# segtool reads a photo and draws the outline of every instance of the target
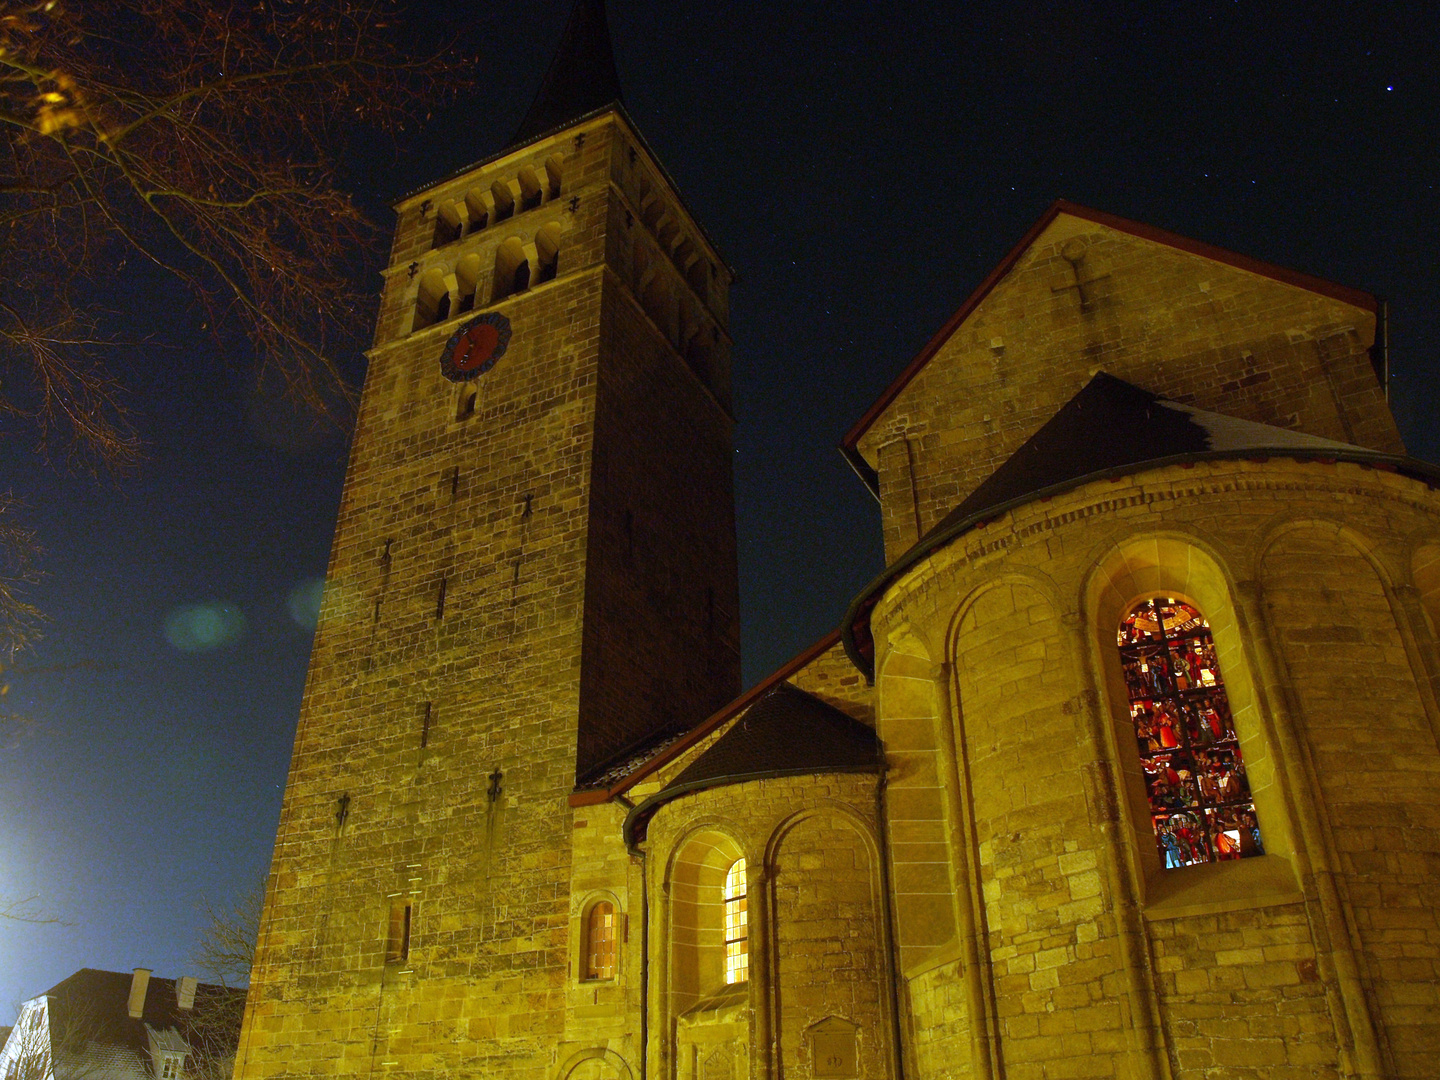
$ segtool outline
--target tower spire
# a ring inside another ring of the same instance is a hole
[[[576,0],[557,50],[538,93],[507,149],[526,143],[539,136],[621,101],[621,93],[608,26],[604,0]]]

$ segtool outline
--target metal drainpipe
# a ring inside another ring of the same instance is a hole
[[[880,876],[886,935],[889,946],[891,972],[889,979],[892,1019],[893,1056],[896,1080],[905,1080],[905,1055],[902,1033],[903,1028],[900,1013],[899,981],[901,977],[889,872],[890,862],[886,837],[886,785],[887,769],[882,757],[882,765],[878,775],[876,792],[877,814],[877,840],[880,856]]]
[[[647,853],[637,846],[635,850],[640,859],[641,879],[641,942],[642,950],[640,976],[641,1001],[640,1006],[640,1057],[639,1064],[640,1080],[646,1080],[648,1068],[648,984],[649,950],[648,946],[649,930],[648,871]]]

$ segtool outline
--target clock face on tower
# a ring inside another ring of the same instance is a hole
[[[475,379],[487,372],[505,352],[511,339],[510,321],[500,313],[486,313],[463,324],[446,343],[441,359],[441,373],[451,381],[465,381]]]

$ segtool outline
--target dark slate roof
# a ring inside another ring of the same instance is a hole
[[[1211,452],[1273,450],[1307,450],[1320,453],[1359,448],[1289,430],[1200,410],[1166,399],[1101,371],[931,531],[937,534],[960,520],[1075,479],[1162,458]]]
[[[783,681],[758,700],[706,750],[663,789],[637,805],[627,817],[624,830],[627,843],[632,843],[662,804],[689,792],[769,777],[831,773],[879,772],[883,766],[881,747],[873,730],[830,704]]]
[[[238,1042],[239,1024],[246,991],[201,983],[196,990],[196,1009],[187,1011],[178,1008],[175,980],[150,977],[141,1019],[129,1018],[128,1001],[133,974],[83,968],[48,990],[52,1043],[59,1049],[78,1039],[88,1044],[84,1056],[89,1066],[107,1066],[129,1073],[149,1060],[149,1028],[161,1037],[166,1030],[189,1033],[198,1016],[203,1022],[222,1015],[232,1017],[235,1031],[222,1033],[232,1046]],[[74,1028],[74,1040],[67,1034]]]
[[[505,149],[518,147],[621,101],[622,97],[603,0],[576,0],[557,50],[538,93],[524,119]]]
[[[741,717],[715,743],[665,787],[664,791],[693,790],[708,783],[752,776],[878,770],[879,744],[872,729],[818,698],[787,683],[780,683]]]
[[[862,672],[873,679],[873,649],[868,615],[890,583],[904,571],[964,533],[1030,500],[1060,493],[1096,479],[1131,474],[1168,465],[1207,459],[1288,457],[1324,461],[1346,460],[1412,476],[1432,486],[1440,486],[1440,470],[1428,463],[1203,410],[1164,398],[1102,372],[1098,374],[1008,458],[1002,465],[909,550],[887,568],[852,602],[841,630],[848,656]]]

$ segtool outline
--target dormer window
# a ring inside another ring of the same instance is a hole
[[[163,1080],[179,1080],[183,1075],[183,1056],[176,1054],[164,1054],[160,1057],[158,1076]]]

